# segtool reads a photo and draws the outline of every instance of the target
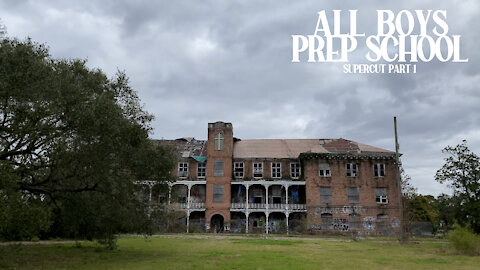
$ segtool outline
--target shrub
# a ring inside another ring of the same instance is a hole
[[[454,230],[449,233],[448,237],[456,251],[462,254],[471,255],[480,255],[480,236],[473,233],[469,226],[464,227],[457,224],[454,225]]]

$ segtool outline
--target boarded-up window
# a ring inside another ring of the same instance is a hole
[[[326,230],[330,230],[333,229],[333,221],[332,214],[326,213],[322,214],[321,215],[322,229]]]
[[[384,204],[388,203],[387,192],[387,188],[376,188],[375,191],[376,202],[379,203]]]
[[[359,188],[357,187],[349,187],[348,189],[347,187],[348,198],[348,202],[351,203],[359,203]]]
[[[223,202],[223,196],[224,186],[220,184],[215,184],[214,186],[213,197],[213,201],[216,202]]]
[[[388,228],[388,219],[389,221],[388,215],[383,214],[379,214],[378,216],[377,214],[377,230],[380,231],[386,231]]]
[[[320,202],[323,203],[331,203],[332,196],[331,193],[331,188],[329,187],[320,187]]]
[[[224,162],[220,160],[215,160],[214,163],[214,176],[224,176]]]
[[[356,214],[349,214],[349,225],[350,229],[356,230],[354,229],[360,229],[361,227],[361,220],[360,215]]]

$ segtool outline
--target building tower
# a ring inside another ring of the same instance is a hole
[[[232,175],[233,139],[233,128],[231,123],[220,122],[208,123],[207,158],[206,185],[206,210],[205,217],[206,227],[209,231],[218,232],[229,230],[230,220],[230,206],[231,190],[230,183]]]

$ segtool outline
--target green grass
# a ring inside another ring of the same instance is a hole
[[[456,255],[445,241],[432,240],[418,241],[414,244],[400,245],[394,240],[385,240],[373,239],[354,242],[342,238],[313,240],[302,238],[279,239],[271,238],[267,239],[251,238],[240,239],[204,238],[187,236],[174,237],[156,237],[145,239],[140,237],[122,238],[118,240],[118,250],[110,251],[95,243],[83,243],[78,248],[74,243],[64,244],[36,244],[0,246],[0,269],[427,269],[480,269],[480,257],[464,256]]]

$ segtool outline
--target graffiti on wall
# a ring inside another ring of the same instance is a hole
[[[391,222],[391,227],[394,228],[398,228],[400,225],[400,223],[398,219],[397,218],[393,218]]]
[[[348,220],[344,218],[334,218],[333,221],[333,229],[335,230],[344,231],[348,231],[349,229],[349,227]]]
[[[364,218],[364,220],[363,225],[366,230],[374,230],[375,227],[374,218],[370,216],[368,216]]]
[[[316,207],[314,211],[314,215],[316,216],[320,216],[322,214],[351,214],[355,213],[357,214],[361,214],[365,213],[365,210],[363,206],[338,206],[332,207],[326,206],[322,206],[320,207]]]

